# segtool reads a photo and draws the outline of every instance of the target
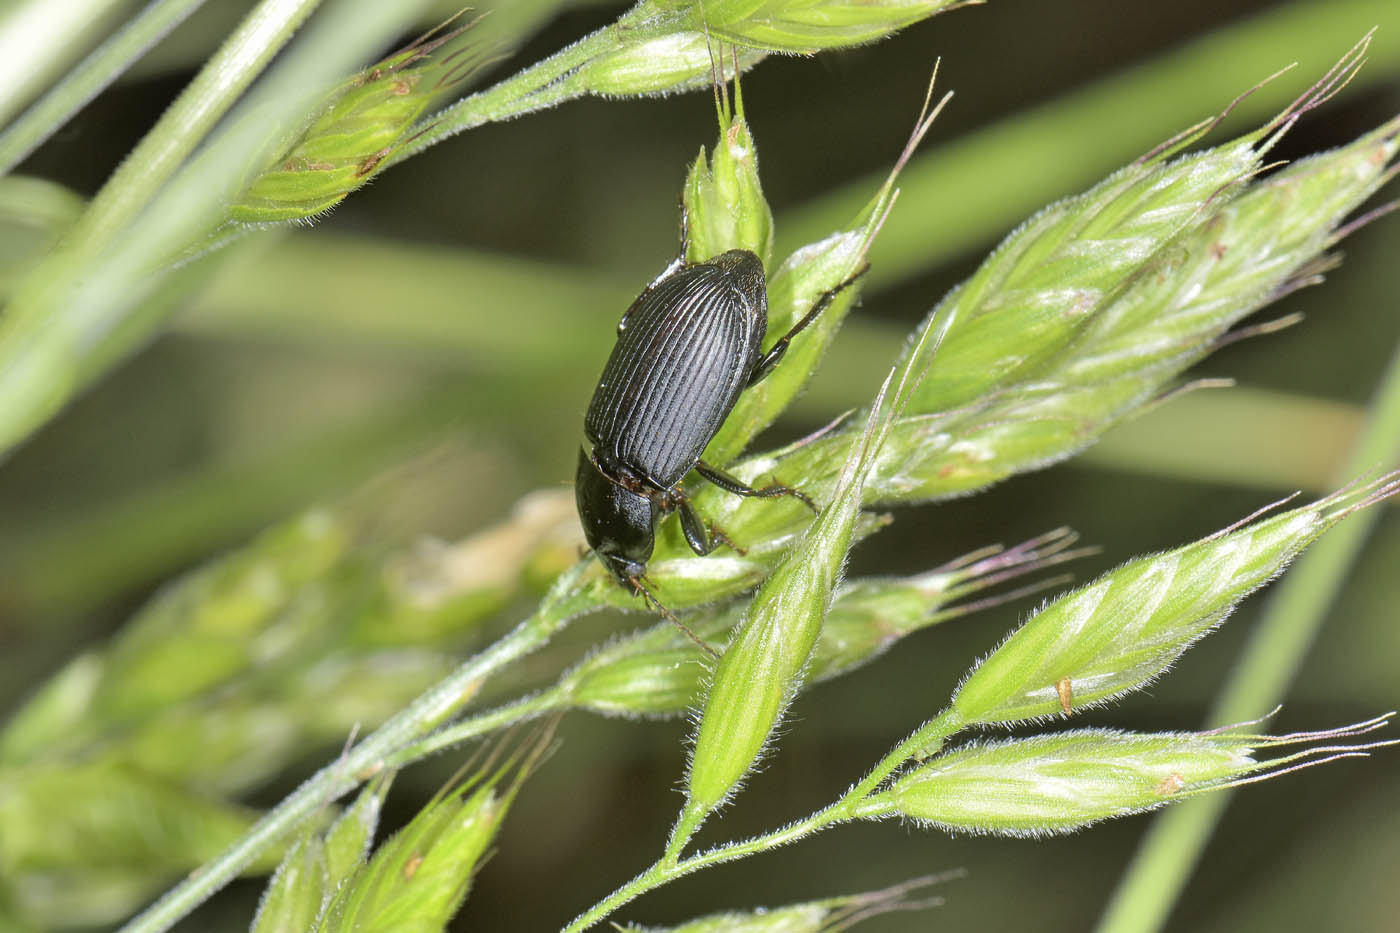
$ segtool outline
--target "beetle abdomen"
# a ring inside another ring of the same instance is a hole
[[[693,466],[734,405],[754,365],[767,324],[766,296],[761,261],[751,252],[735,250],[704,263],[684,267],[658,282],[632,305],[584,420],[586,434],[596,448],[664,490],[679,482]]]

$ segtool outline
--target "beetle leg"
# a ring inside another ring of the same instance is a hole
[[[868,271],[868,264],[862,267],[838,285],[822,294],[807,313],[759,359],[749,377],[748,385],[751,386],[759,382],[769,374],[785,354],[792,338],[811,324],[834,300],[840,293],[853,284]]]
[[[733,494],[744,497],[773,498],[788,496],[798,499],[814,512],[818,510],[811,499],[799,490],[785,485],[778,480],[766,487],[758,488],[750,487],[735,477],[707,464],[703,460],[697,462],[695,469],[702,477],[717,486]]]
[[[704,556],[712,552],[718,544],[711,538],[704,523],[691,505],[685,501],[681,501],[679,505],[680,519],[684,536],[691,549],[699,556]]]
[[[674,505],[679,512],[684,536],[692,550],[699,556],[708,555],[721,545],[727,546],[742,556],[748,552],[737,545],[719,528],[713,525],[707,525],[686,499],[678,499]]]
[[[713,546],[725,545],[741,556],[747,555],[747,549],[739,546],[721,529],[713,524],[709,524],[708,528]]]

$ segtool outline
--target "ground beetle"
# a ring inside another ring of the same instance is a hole
[[[765,377],[782,357],[792,337],[810,324],[855,277],[824,294],[793,328],[764,353],[760,348],[767,328],[767,293],[762,260],[751,251],[736,248],[704,262],[686,264],[678,258],[642,292],[619,321],[618,337],[588,409],[584,431],[593,451],[580,450],[576,479],[577,506],[587,542],[616,580],[655,603],[642,581],[660,519],[678,509],[685,538],[697,555],[705,555],[722,543],[734,546],[720,530],[706,525],[688,501],[680,483],[693,469],[708,481],[736,495],[764,497],[794,496],[812,506],[805,495],[779,483],[755,489],[699,459],[745,389]]]

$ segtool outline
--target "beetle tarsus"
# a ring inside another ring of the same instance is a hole
[[[721,529],[717,526],[711,524],[708,528],[709,533],[713,546],[723,545],[728,547],[741,556],[747,556],[747,549],[742,547],[737,544]]]
[[[784,486],[782,488],[787,489],[789,494],[800,501],[810,510],[816,515],[820,512],[819,508],[811,498],[801,491],[794,488]]]
[[[784,484],[775,477],[772,484],[759,488],[749,486],[737,478],[702,461],[697,462],[695,470],[704,478],[721,489],[742,497],[763,498],[775,498],[787,496],[797,499],[816,513],[817,509],[811,498],[799,490]]]

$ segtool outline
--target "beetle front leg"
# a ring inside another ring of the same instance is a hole
[[[806,314],[762,356],[751,373],[748,382],[749,387],[756,384],[768,375],[786,353],[792,338],[811,324],[834,300],[843,291],[865,275],[869,267],[867,263],[838,285],[822,294]]]
[[[741,555],[746,553],[745,549],[740,548],[720,529],[712,525],[707,525],[687,500],[682,499],[677,504],[684,536],[691,549],[699,556],[706,556],[721,545],[725,545]]]
[[[773,498],[788,496],[798,499],[814,512],[818,511],[815,504],[805,493],[777,481],[767,487],[757,488],[748,486],[737,478],[702,461],[697,462],[695,469],[701,476],[713,484],[731,493],[742,497]]]
[[[684,501],[679,504],[680,520],[684,536],[691,549],[699,556],[704,556],[712,552],[716,546],[709,536],[708,531],[703,521],[689,503]]]

